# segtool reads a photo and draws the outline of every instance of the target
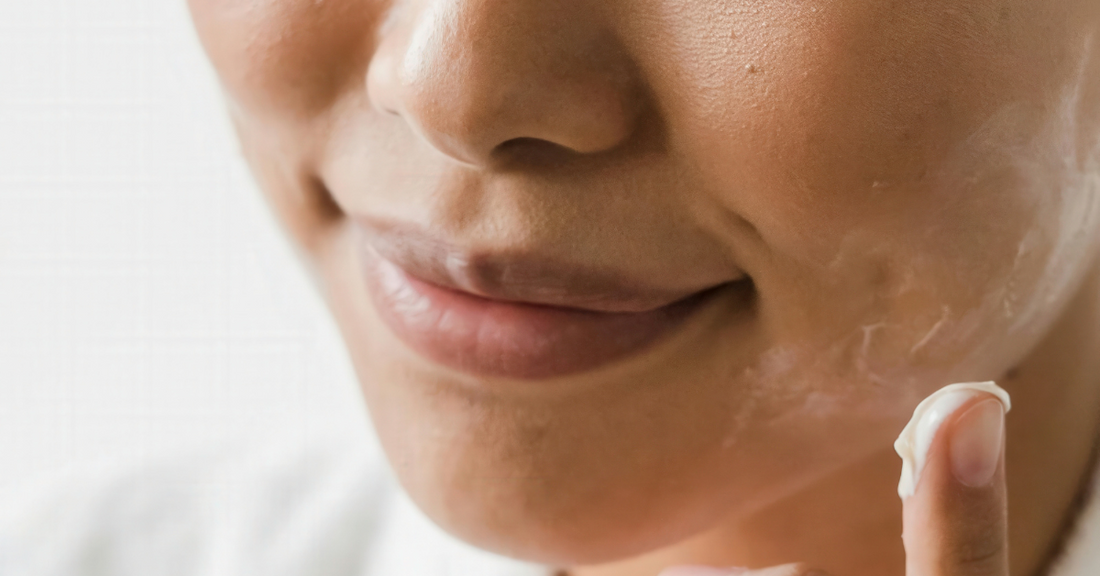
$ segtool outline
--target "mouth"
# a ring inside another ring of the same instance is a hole
[[[395,335],[415,352],[445,367],[476,376],[524,380],[541,380],[585,372],[636,354],[666,338],[712,300],[728,290],[751,289],[751,280],[742,274],[720,284],[693,289],[641,288],[616,274],[606,274],[519,257],[455,255],[436,242],[417,237],[374,236],[367,233],[358,247],[370,297],[381,319]]]

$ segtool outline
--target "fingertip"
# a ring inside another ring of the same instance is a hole
[[[958,416],[953,424],[949,444],[949,458],[954,478],[963,485],[974,488],[987,486],[991,483],[1000,463],[1003,451],[1004,427],[1004,411],[1002,403],[992,398],[977,402]]]
[[[943,398],[937,403],[935,429],[926,432],[926,452],[915,490],[904,501],[904,526],[903,539],[906,551],[907,573],[952,576],[979,574],[986,576],[1007,576],[1007,494],[1004,475],[1005,415],[1008,405],[998,396],[975,391],[957,390],[952,393],[953,398]]]
[[[990,381],[986,382],[952,384],[941,388],[921,402],[916,408],[911,419],[899,435],[894,444],[895,449],[903,461],[902,472],[899,480],[898,493],[903,502],[912,496],[916,491],[928,460],[929,454],[943,424],[952,420],[959,410],[974,404],[976,397],[999,401],[1002,406],[1001,419],[1010,406],[1010,399],[1006,391]]]

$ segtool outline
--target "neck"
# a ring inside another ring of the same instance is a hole
[[[1100,307],[1100,266],[1096,266],[1041,343],[999,382],[1013,397],[1013,409],[1007,420],[1006,471],[1009,490],[1010,545],[1013,574],[1040,575],[1053,558],[1076,513],[1076,500],[1090,481],[1093,449],[1100,429]],[[902,509],[895,490],[901,464],[889,446],[882,451],[819,482],[749,518],[738,518],[669,548],[626,561],[570,570],[570,576],[651,576],[667,566],[683,564],[760,567],[802,561],[845,576],[903,575],[905,562],[901,539]]]

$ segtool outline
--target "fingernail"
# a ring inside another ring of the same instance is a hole
[[[702,566],[678,566],[663,570],[659,576],[735,576],[749,572],[747,568],[732,567],[730,568],[721,568]]]
[[[926,460],[928,451],[941,424],[955,411],[976,395],[987,393],[994,397],[988,400],[1002,405],[1001,419],[1010,408],[1010,399],[1007,393],[993,382],[980,383],[960,383],[947,386],[932,394],[918,405],[912,418],[894,444],[895,449],[903,461],[902,472],[898,488],[898,494],[903,500],[914,493]],[[970,459],[973,453],[972,444],[968,444],[966,457]],[[955,434],[959,435],[963,431],[958,426],[956,422]],[[998,432],[997,445],[999,455],[1000,432]]]
[[[956,479],[966,486],[979,487],[988,485],[996,472],[1002,449],[1004,421],[1004,411],[1001,402],[995,399],[988,399],[978,403],[959,416],[954,425],[950,445],[950,456],[952,471]]]

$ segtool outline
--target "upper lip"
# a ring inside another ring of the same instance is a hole
[[[358,230],[362,235],[363,248],[392,263],[416,279],[445,288],[489,299],[610,313],[637,313],[656,310],[716,287],[715,284],[694,287],[666,288],[650,285],[625,271],[592,267],[522,250],[474,249],[463,248],[423,229],[409,225],[360,220]]]

